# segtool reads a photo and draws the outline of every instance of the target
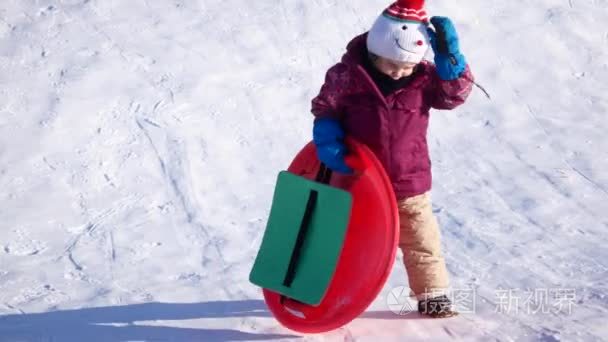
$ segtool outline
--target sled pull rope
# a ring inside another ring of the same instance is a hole
[[[332,174],[332,170],[328,168],[325,164],[321,163],[319,170],[316,177],[315,181],[324,184],[329,184]]]
[[[472,79],[465,75],[465,77],[463,77],[473,83],[476,87],[482,91],[489,100],[491,100],[491,96],[490,95],[483,86],[482,86]]]

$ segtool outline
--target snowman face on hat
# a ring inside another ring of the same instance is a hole
[[[368,34],[367,41],[367,46],[369,51],[379,56],[401,62],[419,63],[423,58],[428,50],[429,46],[429,37],[427,31],[427,24],[423,22],[399,19],[384,13],[378,17]]]

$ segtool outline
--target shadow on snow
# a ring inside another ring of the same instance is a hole
[[[151,340],[174,341],[224,341],[265,340],[295,338],[300,336],[264,333],[256,333],[227,329],[186,328],[151,325],[136,322],[149,321],[169,321],[214,318],[257,317],[271,317],[264,302],[260,300],[242,300],[240,301],[216,301],[201,303],[149,303],[120,306],[90,308],[29,314],[21,314],[0,316],[0,341],[66,341],[81,342]]]

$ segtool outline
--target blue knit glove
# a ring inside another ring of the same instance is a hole
[[[433,25],[435,30],[428,28],[428,32],[430,37],[430,42],[435,55],[434,59],[436,66],[437,73],[442,80],[454,80],[460,77],[465,70],[467,64],[464,55],[460,52],[458,35],[452,21],[446,17],[432,17],[430,21]]]
[[[349,174],[354,172],[351,168],[347,166],[344,160],[347,150],[343,141],[345,134],[338,120],[329,118],[321,118],[315,120],[313,128],[313,140],[317,148],[317,153],[320,160],[331,170]]]

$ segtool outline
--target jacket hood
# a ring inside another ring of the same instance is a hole
[[[342,62],[349,65],[363,65],[363,58],[367,58],[368,50],[367,51],[366,41],[368,32],[366,32],[354,38],[347,44],[346,48],[346,52],[342,58]]]

